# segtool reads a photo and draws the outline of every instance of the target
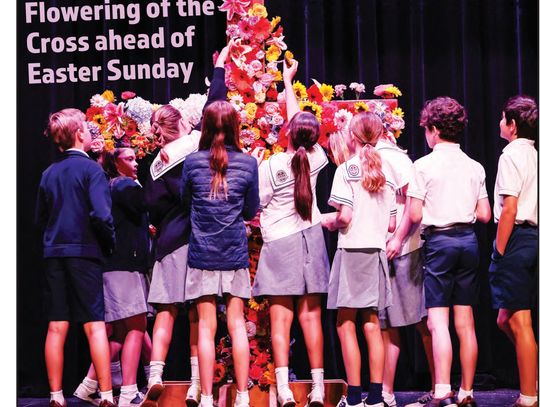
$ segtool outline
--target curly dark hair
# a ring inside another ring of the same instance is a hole
[[[507,125],[511,124],[511,121],[514,120],[516,124],[518,138],[525,138],[533,140],[536,140],[538,135],[538,108],[536,102],[532,97],[524,95],[518,95],[511,98],[507,101],[503,110],[506,120]]]
[[[428,100],[425,104],[422,110],[420,120],[420,126],[427,128],[431,130],[435,127],[439,130],[441,139],[453,142],[458,142],[462,139],[463,132],[467,124],[467,114],[465,108],[454,99],[446,96],[442,97],[438,97],[432,100]]]

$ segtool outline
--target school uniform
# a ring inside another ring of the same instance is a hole
[[[150,178],[145,186],[145,199],[148,205],[150,217],[150,223],[157,227],[157,232],[154,242],[153,248],[156,261],[153,268],[148,301],[152,304],[169,304],[185,302],[185,284],[187,269],[188,243],[191,230],[189,215],[189,208],[182,204],[180,194],[180,183],[185,159],[190,154],[197,151],[201,135],[199,123],[192,132],[162,147],[170,158],[167,162],[163,161],[159,153],[150,166]],[[211,103],[217,100],[225,100],[227,91],[224,80],[224,68],[215,67],[208,98],[203,110]]]
[[[472,226],[476,220],[475,209],[479,200],[487,197],[485,182],[485,171],[481,164],[468,157],[461,149],[459,144],[444,142],[435,145],[431,153],[415,161],[407,195],[423,201],[423,215],[421,226],[425,239],[424,249],[425,263],[425,278],[424,283],[426,307],[448,307],[452,305],[472,305],[477,302],[479,289],[477,271],[479,261],[478,242]]]
[[[318,174],[328,163],[327,155],[318,143],[307,154],[310,167],[310,177],[313,199],[311,220],[303,220],[296,210],[294,203],[294,177],[291,167],[292,154],[284,152],[273,155],[259,166],[259,187],[261,211],[260,224],[263,243],[253,287],[253,296],[290,295],[302,295],[314,293],[327,293],[328,287],[329,263],[321,223],[321,215],[316,202],[316,185]]]
[[[327,307],[333,309],[345,307],[350,308],[370,308],[381,310],[390,306],[392,302],[387,259],[385,254],[387,233],[391,216],[395,216],[396,212],[394,186],[388,178],[384,187],[378,193],[370,193],[362,185],[361,160],[356,155],[337,168],[334,178],[328,203],[337,208],[343,205],[352,207],[352,218],[348,227],[339,231],[337,249],[330,274]]]
[[[149,311],[147,303],[148,291],[145,276],[147,272],[149,249],[149,242],[148,217],[143,190],[140,184],[129,177],[120,176],[110,180],[109,184],[111,191],[113,216],[117,242],[116,249],[105,263],[103,276],[105,309],[105,322],[111,322],[127,318],[135,315],[144,314]]]
[[[531,309],[536,302],[534,297],[538,281],[537,267],[538,261],[538,164],[537,151],[534,146],[534,141],[522,138],[518,138],[507,145],[504,149],[499,159],[497,176],[494,191],[494,221],[498,223],[502,212],[504,196],[518,197],[516,218],[510,238],[506,246],[504,255],[499,254],[494,244],[491,264],[489,270],[489,277],[492,295],[493,306],[496,310],[501,308],[514,310]]]
[[[397,327],[406,326],[418,323],[427,313],[425,306],[423,283],[424,278],[422,244],[420,236],[420,227],[403,239],[401,250],[389,263],[390,285],[392,294],[392,305],[379,312],[381,327]],[[385,170],[385,174],[395,187],[396,197],[396,225],[399,225],[403,217],[406,197],[402,189],[409,184],[412,174],[413,164],[406,151],[395,144],[380,139],[375,148],[381,156]],[[392,237],[393,233],[388,233],[387,241]]]
[[[112,252],[115,242],[115,235],[111,210],[111,197],[107,181],[102,168],[83,151],[76,149],[70,149],[63,153],[59,160],[45,170],[40,181],[36,210],[36,222],[43,231],[43,240],[46,281],[45,297],[48,316],[50,321],[77,321],[81,322],[102,321],[104,316],[102,274],[104,257]]]
[[[214,199],[210,198],[213,172],[209,166],[210,158],[210,150],[199,151],[190,155],[185,161],[180,187],[181,195],[186,207],[190,209],[192,230],[189,237],[188,264],[186,283],[186,300],[194,300],[203,296],[212,295],[222,296],[228,294],[248,300],[251,296],[246,228],[244,222],[252,219],[258,210],[259,204],[257,161],[252,157],[243,153],[232,146],[226,145],[228,160],[226,175],[227,187],[227,196],[221,195]]]

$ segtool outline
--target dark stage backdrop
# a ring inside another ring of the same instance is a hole
[[[398,101],[405,112],[406,128],[398,142],[415,160],[429,152],[418,124],[419,113],[425,100],[441,95],[449,95],[464,104],[469,114],[469,124],[462,148],[485,166],[491,203],[498,159],[504,144],[500,139],[498,125],[503,104],[507,98],[518,93],[526,93],[538,99],[538,5],[536,0],[333,0],[267,0],[266,4],[270,16],[281,15],[287,44],[300,62],[297,78],[307,84],[311,78],[330,84],[365,82],[368,99],[378,83],[395,83],[404,94]],[[107,22],[52,25],[25,22],[25,2],[19,1],[18,6],[17,193],[17,362],[18,392],[19,396],[45,394],[47,386],[43,357],[43,347],[47,324],[42,309],[42,264],[40,239],[32,222],[36,194],[41,172],[49,165],[56,155],[54,147],[42,134],[49,113],[71,106],[87,109],[90,96],[109,88],[117,92],[130,89],[152,102],[165,103],[175,97],[185,97],[191,92],[205,91],[204,77],[211,73],[211,53],[224,45],[225,19],[223,13],[207,16],[147,20],[133,26]],[[63,54],[48,53],[34,55],[27,52],[26,38],[30,32],[38,31],[45,36],[58,36],[106,34],[110,28],[131,32],[155,32],[161,25],[167,33],[183,31],[191,24],[197,26],[194,47],[155,49],[147,51],[117,51],[98,55],[97,62],[95,53]],[[179,79],[144,80],[127,82],[102,80],[83,84],[28,85],[28,62],[39,62],[44,66],[63,66],[71,62],[81,65],[105,65],[107,59],[117,58],[126,63],[154,62],[162,56],[171,61],[194,61],[193,73],[187,85]],[[513,348],[496,327],[496,313],[491,310],[487,271],[495,226],[477,226],[481,252],[481,301],[475,310],[479,348],[477,385],[481,387],[498,386],[515,386],[518,378]],[[429,387],[427,368],[418,338],[412,328],[403,330],[404,348],[396,380],[397,388]],[[70,393],[84,376],[89,362],[86,344],[80,326],[71,330],[66,346],[64,390]],[[188,322],[184,316],[178,320],[165,374],[168,379],[187,379],[189,375],[188,346],[182,338]],[[325,330],[325,368],[327,377],[345,377],[335,327],[335,314],[327,311],[324,316]],[[292,366],[299,378],[309,378],[307,358],[300,329],[295,325]],[[322,212],[327,210],[326,203],[334,169],[330,168],[319,177],[318,198]],[[335,248],[335,235],[329,234],[327,241],[331,256]],[[46,5],[70,5],[78,2],[51,0]],[[459,373],[458,354],[455,352],[453,372]],[[367,373],[365,360],[362,372]],[[215,0],[216,9],[222,2]]]

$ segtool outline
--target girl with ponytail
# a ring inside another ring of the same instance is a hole
[[[164,387],[162,380],[163,370],[171,339],[174,322],[178,314],[179,305],[186,303],[185,284],[187,269],[188,242],[191,229],[188,208],[182,205],[179,193],[181,177],[184,170],[186,156],[197,150],[201,136],[200,123],[193,128],[182,112],[170,105],[164,105],[154,112],[151,119],[152,130],[157,144],[162,148],[150,166],[150,175],[144,188],[146,201],[149,208],[150,222],[158,229],[153,246],[155,259],[149,293],[148,300],[157,310],[152,339],[153,343],[148,380],[148,389],[141,407],[155,407]],[[191,407],[199,406],[201,390],[199,375],[197,344],[198,337],[197,313],[195,307],[191,307],[188,314],[190,327],[189,338],[190,347],[191,383],[186,396],[186,406]],[[225,100],[227,91],[224,80],[224,64],[229,54],[229,47],[225,46],[216,61],[207,101],[204,109],[216,100]]]
[[[321,294],[328,292],[329,263],[321,223],[321,215],[316,203],[315,188],[318,174],[328,163],[326,154],[317,141],[319,137],[319,124],[313,113],[301,112],[292,87],[292,82],[298,63],[293,59],[290,67],[285,63],[283,69],[288,121],[288,146],[286,152],[276,154],[259,166],[259,185],[262,210],[260,220],[263,243],[253,288],[253,296],[265,296],[269,297],[272,346],[276,375],[279,406],[293,407],[296,403],[288,382],[288,362],[291,324],[293,320],[295,301],[297,305],[298,318],[303,331],[310,362],[313,383],[308,402],[309,406],[324,406],[323,338],[320,300]]]
[[[252,297],[249,271],[247,237],[244,222],[253,219],[259,207],[257,160],[241,151],[239,136],[239,120],[237,112],[229,102],[217,101],[208,106],[202,120],[202,132],[198,152],[191,154],[185,161],[180,187],[183,202],[191,211],[191,232],[189,240],[188,263],[185,291],[187,300],[195,301],[199,318],[198,343],[200,376],[202,393],[200,407],[213,407],[212,390],[215,358],[216,310],[217,296],[225,300],[228,332],[231,338],[237,389],[234,407],[249,407],[248,382],[250,351],[244,316],[244,301]]]
[[[330,274],[327,308],[338,309],[337,320],[337,329],[341,344],[348,385],[348,395],[343,397],[337,407],[358,406],[372,406],[383,407],[382,384],[385,355],[378,315],[378,311],[391,305],[391,295],[387,260],[385,253],[387,232],[395,230],[395,193],[390,181],[385,176],[385,169],[380,155],[375,149],[375,145],[385,130],[381,119],[374,113],[364,112],[353,116],[349,127],[350,135],[355,144],[356,154],[337,168],[333,182],[329,204],[336,208],[337,212],[323,215],[322,225],[330,230],[339,229],[338,246]],[[368,398],[363,403],[360,379],[360,351],[356,335],[356,318],[359,309],[368,348],[370,364],[370,384]]]

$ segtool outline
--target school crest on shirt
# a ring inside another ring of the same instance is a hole
[[[360,172],[359,167],[355,164],[350,164],[347,169],[350,176],[354,177],[358,176],[359,172]]]
[[[154,181],[174,167],[184,161],[189,154],[198,150],[198,146],[200,138],[200,131],[194,130],[188,135],[186,135],[170,143],[164,147],[169,157],[169,161],[166,163],[162,161],[160,153],[159,153],[150,166],[150,172],[151,176]]]
[[[281,169],[277,171],[275,175],[275,178],[278,183],[282,183],[286,181],[288,178],[288,177],[287,173],[283,170],[282,171]]]

